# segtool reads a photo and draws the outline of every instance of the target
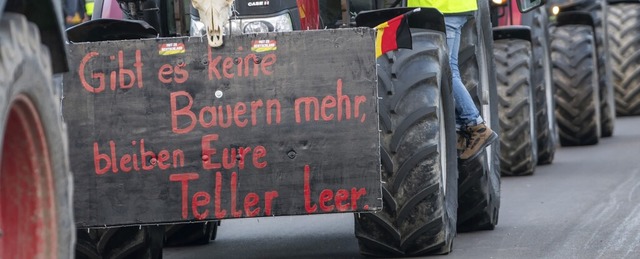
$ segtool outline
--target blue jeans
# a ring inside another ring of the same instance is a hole
[[[445,16],[447,42],[449,49],[450,66],[452,75],[453,93],[455,102],[456,124],[456,129],[460,131],[463,127],[470,126],[474,126],[484,122],[477,109],[468,91],[462,81],[458,64],[458,55],[460,46],[461,34],[462,28],[468,19],[468,16]]]

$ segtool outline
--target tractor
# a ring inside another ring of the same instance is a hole
[[[60,116],[60,91],[54,87],[54,75],[66,72],[69,68],[66,56],[65,36],[60,1],[38,1],[0,0],[0,205],[1,209],[0,222],[2,237],[0,241],[0,258],[72,258],[75,231],[72,202],[73,180],[69,167],[68,146],[66,128]]]
[[[231,218],[345,212],[355,213],[355,232],[362,254],[374,256],[410,256],[450,253],[456,232],[494,229],[498,221],[500,201],[500,146],[493,144],[472,161],[459,163],[456,152],[456,136],[444,20],[442,14],[433,8],[409,8],[401,1],[342,1],[340,13],[314,1],[235,1],[228,22],[214,25],[224,34],[222,46],[212,47],[211,13],[196,12],[185,1],[121,1],[96,1],[92,20],[68,29],[71,71],[64,76],[63,117],[71,133],[71,168],[76,177],[75,208],[78,240],[76,258],[122,258],[132,255],[138,258],[161,258],[161,249],[170,238],[187,244],[206,243],[214,237],[217,223]],[[464,27],[459,59],[464,82],[487,122],[499,132],[496,83],[489,1],[478,1],[478,10]],[[396,49],[373,59],[375,32],[371,28],[405,14],[413,43],[411,49]],[[542,2],[517,1],[522,12],[536,8]],[[291,122],[279,117],[281,111],[296,114]],[[265,122],[258,119],[262,107],[269,107]],[[372,113],[357,123],[352,119],[366,112]],[[118,9],[122,19],[105,15]],[[223,117],[232,112],[240,115],[228,120]],[[334,95],[321,95],[328,89],[334,89]],[[173,172],[181,168],[190,169],[189,173]],[[283,175],[287,171],[303,171],[299,174]],[[306,161],[304,168],[290,166]],[[245,129],[249,123],[261,130]],[[348,88],[348,84],[359,84],[359,89]],[[338,81],[326,76],[339,75]]]
[[[640,27],[640,21],[638,13],[640,12],[640,4],[636,1],[626,1],[608,0],[606,4],[607,33],[608,53],[610,57],[609,63],[611,68],[612,75],[611,79],[614,91],[615,107],[616,114],[620,116],[625,116],[640,115],[640,98],[639,94],[640,84],[636,75],[637,71],[640,66],[640,61],[638,57],[638,49],[634,43],[638,38]]]
[[[614,101],[610,58],[608,34],[607,1],[551,1],[547,3],[551,10],[551,22],[550,26],[551,44],[551,57],[553,65],[553,81],[555,90],[556,114],[560,144],[564,146],[591,145],[597,144],[601,137],[610,137],[613,133],[616,107]]]
[[[547,29],[548,19],[545,8],[537,8],[527,13],[521,13],[516,7],[515,1],[504,1],[499,3],[492,2],[492,15],[494,27],[494,50],[496,62],[499,102],[499,112],[501,131],[501,174],[506,175],[529,175],[534,173],[536,164],[552,164],[557,143],[554,109],[553,91],[551,81],[551,70],[549,48],[549,37]]]

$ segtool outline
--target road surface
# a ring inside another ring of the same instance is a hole
[[[613,137],[602,139],[598,145],[584,147],[558,148],[553,164],[537,167],[533,176],[502,178],[501,206],[499,223],[495,230],[459,234],[454,241],[454,251],[443,258],[640,258],[640,117],[617,118]],[[223,221],[219,229],[217,240],[208,245],[164,249],[164,256],[169,259],[190,258],[360,258],[357,241],[354,235],[353,214],[321,215],[231,220]]]

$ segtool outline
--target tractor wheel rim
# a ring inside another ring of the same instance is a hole
[[[25,95],[20,95],[15,98],[10,106],[6,124],[0,163],[0,258],[55,258],[57,249],[57,229],[55,208],[53,180],[53,171],[46,136],[37,110],[32,100]]]

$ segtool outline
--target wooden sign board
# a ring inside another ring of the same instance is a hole
[[[63,115],[68,127],[71,165],[75,179],[75,219],[79,227],[106,226],[193,221],[198,220],[325,213],[374,211],[382,207],[380,179],[380,144],[377,107],[377,92],[373,29],[350,29],[228,36],[223,47],[214,49],[208,47],[204,38],[173,38],[70,44],[69,48],[72,70],[64,78]]]

